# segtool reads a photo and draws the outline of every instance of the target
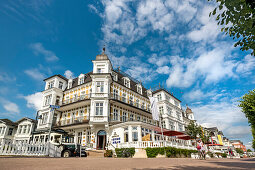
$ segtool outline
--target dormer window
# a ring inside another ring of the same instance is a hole
[[[118,75],[113,73],[113,75],[112,73],[113,79],[114,81],[118,81]]]
[[[59,84],[59,89],[62,89],[63,87],[63,82],[60,81]]]
[[[54,79],[52,82],[51,80],[48,84],[48,89],[55,87],[54,86]]]
[[[97,73],[102,73],[102,69],[100,68],[98,68],[97,71]]]
[[[126,87],[130,88],[130,80],[129,79],[125,77],[124,80],[124,86],[126,86]]]
[[[85,79],[85,75],[84,74],[80,74],[79,78],[78,79],[78,85],[80,85],[84,83]]]
[[[141,85],[138,85],[137,88],[137,92],[140,94],[142,94],[142,89]]]
[[[70,79],[68,83],[68,89],[72,88],[72,79]]]

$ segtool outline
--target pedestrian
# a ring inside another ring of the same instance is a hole
[[[201,159],[205,159],[205,149],[203,143],[201,139],[199,139],[197,145],[197,149],[199,154],[199,158]]]

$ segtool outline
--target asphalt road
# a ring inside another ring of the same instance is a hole
[[[11,169],[22,169],[26,170],[33,169],[42,169],[44,170],[57,169],[111,169],[145,169],[149,170],[156,169],[196,169],[194,170],[203,169],[250,169],[255,169],[255,158],[239,159],[217,159],[201,160],[197,160],[185,158],[146,158],[148,159],[140,158],[27,158],[21,157],[23,158],[0,157],[0,170]]]

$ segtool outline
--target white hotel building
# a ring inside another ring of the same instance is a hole
[[[48,139],[48,132],[51,126],[53,131],[57,129],[61,129],[74,136],[74,142],[95,149],[104,149],[107,147],[146,147],[150,143],[155,143],[162,141],[161,136],[158,132],[160,132],[159,122],[152,119],[152,115],[150,111],[150,105],[149,96],[153,96],[158,98],[158,103],[159,111],[163,119],[162,124],[164,129],[179,131],[185,131],[185,125],[190,117],[194,119],[193,112],[185,113],[181,108],[181,101],[179,100],[166,90],[161,88],[154,91],[147,89],[139,82],[119,70],[113,70],[112,64],[107,55],[103,52],[102,54],[96,56],[96,58],[93,62],[93,71],[86,74],[81,74],[76,78],[72,79],[68,79],[60,75],[55,75],[45,79],[45,88],[43,92],[43,106],[38,112],[38,120],[37,127],[34,134],[36,140],[44,141]],[[180,146],[183,148],[189,148],[191,142],[178,139],[174,137],[164,137],[164,141],[168,142],[170,146]],[[52,111],[49,105],[59,105],[61,108]],[[143,136],[150,134],[150,141],[143,141]],[[188,117],[187,114],[193,114]]]

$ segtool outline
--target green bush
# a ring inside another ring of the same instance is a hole
[[[212,159],[214,157],[212,152],[207,152],[207,153]]]
[[[222,156],[224,158],[228,157],[227,156],[227,154],[226,153],[222,153],[221,157]]]
[[[191,157],[191,153],[197,153],[197,151],[196,150],[180,149],[172,147],[163,147],[161,148],[146,148],[146,153],[148,158],[155,158],[158,154],[163,155],[167,154],[166,155],[166,157],[172,158],[181,157]]]
[[[135,153],[135,148],[116,148],[115,150],[117,157],[133,157]]]
[[[104,157],[112,157],[113,155],[113,154],[112,150],[106,150],[105,154],[104,152]]]

